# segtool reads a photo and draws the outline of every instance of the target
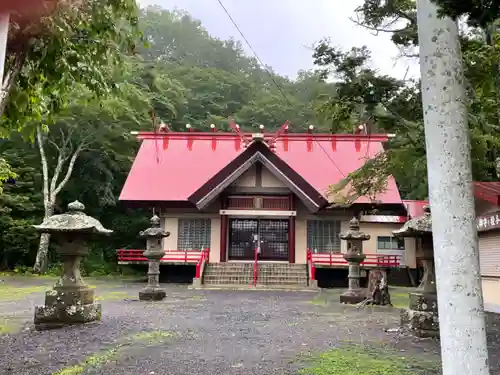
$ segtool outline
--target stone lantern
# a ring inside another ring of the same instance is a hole
[[[143,254],[144,257],[148,258],[148,283],[139,294],[139,300],[156,301],[164,299],[166,295],[166,292],[160,288],[159,282],[160,268],[160,259],[164,256],[165,252],[162,245],[162,239],[167,237],[171,234],[163,230],[160,226],[160,218],[155,214],[151,219],[151,227],[145,230],[140,232],[140,236],[146,239],[147,246],[146,250]]]
[[[64,269],[63,274],[51,290],[46,292],[45,305],[35,307],[34,323],[37,329],[43,329],[56,328],[71,324],[92,322],[101,319],[101,305],[94,302],[94,290],[89,288],[84,282],[80,273],[80,263],[82,259],[88,252],[85,241],[95,234],[111,234],[112,230],[105,229],[98,220],[88,216],[84,213],[85,206],[76,200],[68,205],[68,213],[50,216],[42,224],[33,226],[40,232],[50,234],[60,245],[57,250],[64,262]]]
[[[395,236],[403,238],[406,237],[415,238],[418,245],[417,251],[421,251],[422,256],[421,258],[424,271],[423,277],[419,287],[420,291],[409,293],[410,300],[409,305],[409,309],[403,309],[401,313],[401,322],[402,326],[410,329],[416,336],[423,337],[435,337],[439,336],[439,328],[435,273],[434,260],[432,231],[431,212],[429,206],[424,206],[424,215],[407,221],[402,228],[393,232]]]
[[[366,298],[360,285],[360,263],[363,262],[366,257],[363,253],[363,241],[370,240],[370,235],[360,232],[359,221],[355,216],[349,223],[349,230],[340,234],[340,239],[347,241],[347,252],[343,254],[344,259],[349,263],[349,272],[348,276],[349,282],[348,287],[348,291],[344,293],[340,296],[340,303],[355,304],[363,301]]]

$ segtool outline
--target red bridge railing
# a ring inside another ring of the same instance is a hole
[[[202,258],[207,256],[206,251],[209,249],[205,249],[201,251],[195,250],[166,250],[165,255],[161,258],[161,262],[166,263],[187,263],[198,264]],[[117,253],[118,263],[121,264],[134,263],[138,262],[140,263],[149,261],[142,253],[146,250],[124,249],[120,249],[116,251]]]

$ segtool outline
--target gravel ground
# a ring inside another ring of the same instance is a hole
[[[135,300],[142,285],[137,283],[97,282],[96,294],[101,296],[103,308],[102,322],[56,330],[38,332],[31,329],[33,305],[43,303],[43,293],[37,292],[14,301],[3,301],[0,305],[0,318],[21,321],[25,324],[19,332],[0,337],[0,373],[20,375],[28,374],[51,375],[65,368],[69,370],[64,375],[88,374],[111,375],[124,374],[189,375],[250,375],[297,374],[303,363],[298,359],[305,354],[325,351],[343,343],[358,343],[392,347],[405,354],[434,359],[439,355],[438,341],[419,339],[387,333],[383,329],[396,327],[399,319],[398,310],[384,308],[357,310],[352,307],[324,301],[338,300],[335,293],[317,295],[312,293],[263,291],[195,291],[179,285],[165,285],[169,297],[162,302],[148,303]],[[500,374],[498,355],[500,333],[498,316],[490,315],[490,322],[493,374]],[[72,372],[68,368],[85,362],[90,363],[81,370]],[[26,285],[25,281],[21,284],[4,281],[4,285]]]

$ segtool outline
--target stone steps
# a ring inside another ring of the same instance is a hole
[[[306,265],[296,264],[274,264],[259,263],[258,267],[257,284],[258,288],[297,289],[304,289],[308,287],[309,281]],[[246,263],[226,263],[208,264],[204,271],[203,280],[203,285],[208,287],[213,286],[213,287],[248,286],[252,286],[254,282],[254,262]]]

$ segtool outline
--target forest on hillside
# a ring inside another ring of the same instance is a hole
[[[395,176],[403,197],[410,199],[425,199],[427,195],[427,179],[422,108],[418,82],[400,80],[380,74],[370,67],[370,50],[360,45],[343,52],[327,40],[319,41],[312,55],[316,69],[300,72],[294,80],[279,75],[270,68],[261,66],[256,58],[245,54],[241,44],[234,40],[220,40],[211,36],[199,21],[182,11],[169,11],[154,6],[139,11],[137,19],[130,16],[135,11],[132,6],[105,15],[82,12],[59,17],[93,17],[86,30],[74,29],[54,18],[55,28],[41,38],[44,43],[33,44],[17,74],[8,101],[0,103],[3,114],[0,127],[0,176],[4,189],[0,196],[0,268],[32,267],[39,247],[48,250],[49,264],[56,260],[47,237],[40,238],[30,225],[42,222],[44,217],[65,210],[67,203],[77,199],[85,204],[87,214],[94,216],[116,233],[111,238],[95,241],[83,267],[85,271],[109,273],[115,270],[115,248],[141,248],[145,246],[136,234],[148,225],[149,213],[124,208],[117,200],[139,144],[130,131],[152,129],[152,114],[175,130],[184,130],[187,122],[197,130],[208,130],[210,123],[228,131],[227,119],[230,115],[247,131],[265,123],[267,129],[276,128],[289,119],[292,131],[303,131],[312,123],[319,132],[351,132],[357,123],[367,123],[372,131],[397,134],[387,146],[386,153],[346,178],[368,193],[377,188],[389,173]],[[469,101],[474,178],[483,181],[497,180],[500,119],[500,31],[493,23],[472,28],[462,38]],[[408,55],[417,45],[414,2],[401,2],[400,9],[386,8],[381,3],[367,0],[357,13],[360,26],[378,30],[397,21],[407,26],[392,32],[394,42]],[[81,39],[96,32],[92,22],[110,23],[109,30],[125,18],[132,26],[125,35],[108,31],[105,42],[86,45]],[[12,48],[9,68],[15,70],[19,53]],[[55,52],[47,46],[64,41],[63,53]],[[48,262],[38,258],[37,270],[45,270]],[[115,48],[108,52],[111,39]],[[106,58],[95,60],[105,52]]]

